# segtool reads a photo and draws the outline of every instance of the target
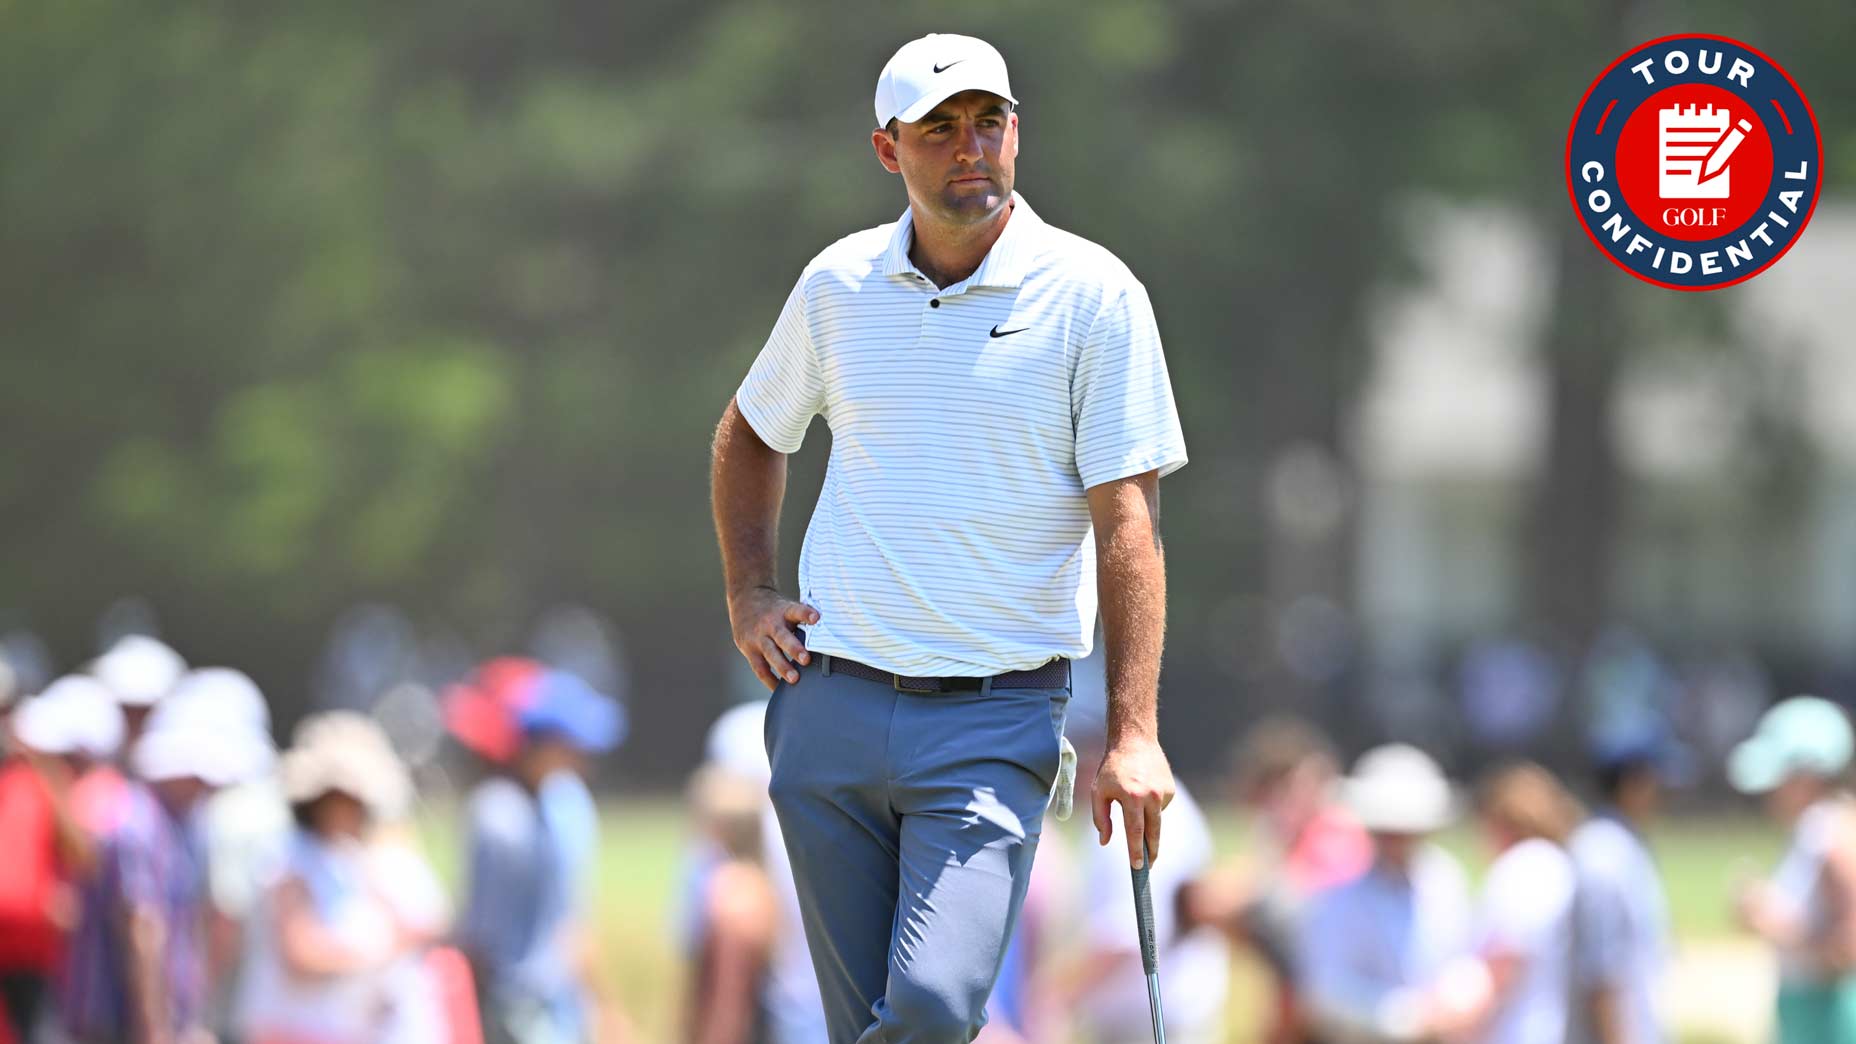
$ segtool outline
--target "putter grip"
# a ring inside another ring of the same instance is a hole
[[[1156,971],[1157,959],[1153,908],[1149,880],[1152,853],[1144,847],[1144,858],[1142,867],[1132,870],[1132,882],[1142,961],[1145,974],[1152,975]]]

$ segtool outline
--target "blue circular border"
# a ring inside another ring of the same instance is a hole
[[[1748,279],[1773,264],[1798,237],[1815,206],[1822,180],[1820,139],[1809,106],[1783,69],[1751,47],[1722,37],[1678,35],[1650,41],[1623,55],[1591,86],[1576,115],[1569,134],[1566,167],[1569,190],[1580,221],[1597,246],[1622,267],[1651,283],[1678,289],[1712,290]],[[1757,212],[1739,228],[1709,240],[1679,240],[1652,229],[1627,205],[1616,177],[1616,153],[1623,123],[1653,95],[1669,87],[1689,83],[1707,83],[1730,91],[1756,110],[1773,150],[1773,183]],[[1688,273],[1679,275],[1652,266],[1658,247],[1690,254],[1696,261]],[[1746,238],[1755,250],[1754,270],[1728,265],[1724,250]],[[1689,68],[1679,76],[1668,73],[1660,59],[1671,49],[1688,51]],[[1726,77],[1737,57],[1755,68],[1747,88]],[[1720,70],[1702,74],[1696,49],[1721,51]],[[1612,209],[1595,216],[1585,202],[1599,188],[1610,194]],[[1614,214],[1621,215],[1631,230],[1617,241],[1601,226]],[[1720,251],[1721,272],[1703,275],[1699,254]],[[1591,160],[1604,166],[1604,177],[1588,183],[1578,171]],[[1804,191],[1796,213],[1779,201],[1780,192]],[[1635,254],[1624,254],[1634,235],[1642,235],[1652,246]],[[1805,180],[1787,180],[1783,175],[1803,162],[1809,164]],[[1648,56],[1654,84],[1630,67]],[[1764,221],[1773,246],[1748,237]],[[1766,216],[1774,210],[1790,224],[1781,228]],[[1774,99],[1784,109],[1784,121],[1773,107]],[[1788,119],[1792,133],[1783,133]]]

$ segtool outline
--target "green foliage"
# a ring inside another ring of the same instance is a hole
[[[71,658],[87,652],[87,619],[126,590],[151,594],[196,656],[245,662],[287,699],[328,618],[356,597],[389,598],[487,637],[551,599],[573,597],[607,610],[667,661],[725,662],[718,572],[706,515],[707,435],[803,263],[836,236],[894,218],[903,196],[866,151],[872,78],[896,44],[927,29],[976,32],[1000,43],[1025,103],[1020,185],[1046,217],[1117,250],[1154,290],[1196,463],[1169,491],[1168,540],[1181,569],[1170,663],[1195,692],[1222,688],[1201,617],[1216,600],[1266,584],[1258,479],[1277,447],[1303,438],[1338,446],[1363,365],[1368,294],[1405,269],[1396,208],[1415,191],[1511,201],[1552,227],[1569,219],[1556,165],[1566,122],[1586,82],[1622,48],[1611,4],[1568,0],[1531,6],[1104,2],[880,8],[840,0],[504,4],[301,5],[17,0],[0,4],[0,407],[8,437],[0,475],[5,601],[36,613]],[[1849,6],[1825,2],[1753,24],[1737,5],[1706,3],[1662,19],[1743,33],[1788,63],[1817,101],[1838,185],[1856,176]],[[817,441],[802,456],[785,526],[792,556],[818,469]],[[693,723],[709,703],[664,712]]]

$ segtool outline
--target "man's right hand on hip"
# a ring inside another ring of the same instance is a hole
[[[729,613],[734,643],[762,683],[772,690],[780,680],[792,684],[799,680],[798,666],[808,665],[811,657],[794,627],[815,624],[821,616],[816,608],[788,599],[770,587],[753,587],[729,599]]]

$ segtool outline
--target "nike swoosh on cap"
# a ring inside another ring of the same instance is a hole
[[[997,324],[990,330],[990,337],[997,338],[1027,331],[1028,327],[1002,331]]]
[[[945,65],[937,65],[933,66],[933,72],[937,74],[941,73],[948,69],[965,61],[967,59],[960,59]]]

